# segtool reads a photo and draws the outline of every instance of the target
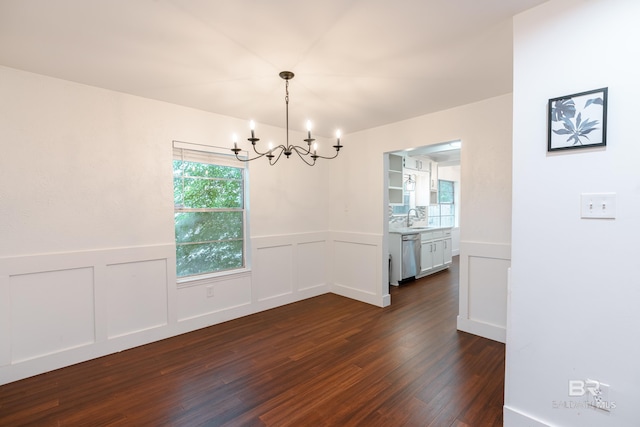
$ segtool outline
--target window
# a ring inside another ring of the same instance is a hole
[[[438,182],[438,202],[441,204],[449,204],[454,205],[454,181],[440,180]]]
[[[438,204],[429,206],[428,218],[429,226],[436,227],[455,227],[455,203],[454,182],[446,180],[438,180]]]
[[[245,264],[245,167],[237,162],[232,163],[224,157],[204,150],[214,148],[203,146],[203,152],[182,147],[188,144],[174,142],[173,178],[174,182],[174,208],[177,272],[179,278],[244,268]]]

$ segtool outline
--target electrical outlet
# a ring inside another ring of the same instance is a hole
[[[615,407],[615,403],[610,400],[610,385],[594,380],[588,380],[586,381],[588,393],[588,399],[589,405],[597,409],[609,412]]]
[[[212,285],[210,285],[206,287],[206,295],[209,299],[210,298],[214,296],[214,286]]]

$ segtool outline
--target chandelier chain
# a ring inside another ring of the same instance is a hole
[[[288,157],[291,153],[289,142],[289,79],[286,79],[285,89],[286,95],[285,94],[286,112],[286,146],[285,153]]]

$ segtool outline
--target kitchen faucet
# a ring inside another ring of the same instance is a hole
[[[407,226],[407,228],[411,226],[410,221],[410,215],[411,211],[414,211],[415,213],[415,217],[419,219],[420,218],[417,209],[413,208],[412,208],[407,212],[406,228]]]

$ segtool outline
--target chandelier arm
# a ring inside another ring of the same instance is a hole
[[[301,146],[293,145],[289,146],[290,150],[294,150],[298,153],[302,155],[308,155],[312,152],[311,151],[310,147],[306,148]]]
[[[263,157],[268,153],[263,154],[259,154],[258,156],[251,158],[248,157],[245,159],[239,157],[237,151],[235,154],[236,159],[243,162],[247,162],[252,161]],[[240,151],[239,149],[238,151]]]
[[[339,153],[339,150],[336,150],[336,152],[334,156],[330,157],[318,155],[316,155],[316,157],[324,159],[333,159],[337,157]]]
[[[256,147],[256,144],[252,144],[254,152],[259,155],[262,156],[266,155],[268,154],[268,150],[263,153],[258,151]]]
[[[267,157],[271,166],[275,165],[278,161],[284,152],[286,148],[282,145],[280,145],[270,150],[271,151],[271,155],[267,154]],[[277,157],[272,154],[276,149],[280,149],[280,151]],[[275,157],[275,160],[272,159]]]
[[[307,157],[305,156],[309,153],[300,153],[299,148],[301,148],[302,147],[295,146],[291,146],[293,152],[295,152],[300,158],[305,163],[310,166],[314,166],[316,161],[316,157],[312,156],[311,157],[313,158],[313,162],[309,162]]]

